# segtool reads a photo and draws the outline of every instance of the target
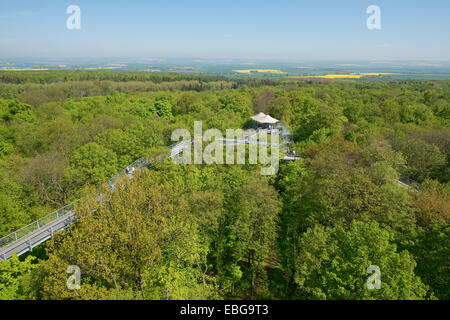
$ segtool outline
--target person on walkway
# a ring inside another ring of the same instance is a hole
[[[134,167],[128,168],[127,166],[127,174],[129,178],[130,182],[132,179],[135,168]]]

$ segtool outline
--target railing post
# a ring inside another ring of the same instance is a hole
[[[14,232],[15,239],[17,242],[18,239],[17,232]]]
[[[28,239],[27,243],[29,247],[29,251],[32,251],[31,241],[29,240]]]
[[[57,210],[56,213],[56,218],[59,218],[59,214]]]
[[[40,228],[39,220],[36,221],[37,227],[39,230]]]

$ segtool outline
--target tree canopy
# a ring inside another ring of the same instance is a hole
[[[77,223],[26,255],[0,263],[0,299],[420,299],[449,299],[449,275],[450,81],[403,81],[359,80],[341,81],[290,79],[228,79],[221,76],[205,76],[192,74],[74,71],[11,72],[0,71],[0,238],[77,199]],[[260,175],[260,165],[176,164],[169,160],[151,163],[150,169],[136,170],[132,181],[125,177],[112,190],[104,183],[136,160],[165,153],[175,129],[193,129],[194,121],[202,121],[203,130],[214,128],[221,131],[251,127],[250,116],[262,111],[284,122],[294,135],[289,148],[302,157],[297,161],[281,163],[277,175],[265,177]],[[81,268],[81,289],[67,289],[67,268],[73,264]],[[371,265],[380,272],[381,289],[368,289],[367,280],[374,275],[366,272]]]

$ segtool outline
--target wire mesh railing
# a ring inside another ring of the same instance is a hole
[[[29,235],[39,230],[49,224],[67,215],[75,210],[75,203],[80,200],[76,200],[75,202],[67,205],[25,226],[1,238],[0,239],[0,249],[4,248],[15,242],[20,240]],[[149,162],[144,158],[140,158],[121,171],[109,180],[106,183],[111,186],[120,178],[131,173],[135,169],[141,169],[148,166]],[[167,149],[172,150],[176,149],[176,154],[180,153],[188,143],[185,140],[167,147]]]
[[[73,211],[74,211],[74,203],[71,203],[27,225],[11,233],[0,239],[0,249],[5,247],[19,240],[20,240],[29,235],[62,217],[64,217]]]

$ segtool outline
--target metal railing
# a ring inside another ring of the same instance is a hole
[[[30,239],[24,239],[24,238],[33,235],[35,233],[39,235],[43,228],[50,232],[50,237],[53,236],[53,231],[61,230],[67,227],[66,225],[54,230],[53,226],[45,227],[58,220],[65,220],[62,218],[68,218],[74,215],[75,211],[75,204],[81,200],[76,200],[75,202],[67,205],[7,235],[1,238],[0,239],[0,261],[6,259],[4,251],[2,254],[2,249],[9,252],[14,251],[15,247],[10,245],[16,242],[18,246],[23,246],[22,240],[29,242],[29,246],[25,250],[16,253],[19,255],[32,249],[32,247],[49,238],[46,234],[42,239],[32,239],[36,242],[32,244]],[[172,158],[177,156],[191,145],[192,141],[181,141],[166,148],[171,151],[169,156],[162,154],[153,158],[152,161],[147,161],[146,158],[140,158],[106,182],[113,188],[117,180],[126,175],[130,175],[130,168],[141,169],[145,167],[149,168],[152,162],[162,160],[168,157]],[[235,141],[239,143],[250,143],[247,139],[246,141]],[[272,143],[265,143],[269,145]],[[99,198],[101,201],[101,194]],[[11,246],[13,248],[6,248]]]
[[[11,233],[0,239],[0,249],[6,247],[15,242],[20,240],[25,237],[42,228],[60,218],[65,216],[73,211],[74,211],[74,203],[71,203],[33,222],[28,225],[21,228]]]
[[[4,249],[14,243],[19,242],[26,237],[31,235],[42,229],[51,223],[64,217],[67,217],[75,212],[75,204],[80,200],[76,200],[75,202],[67,205],[13,232],[1,238],[0,239],[0,250]],[[189,142],[183,141],[166,148],[172,151],[168,157],[174,157],[183,151],[191,143]],[[149,166],[149,162],[144,158],[140,158],[127,167],[128,168],[141,169]],[[130,173],[127,169],[124,169],[107,181],[107,185],[114,185],[117,180]],[[157,156],[157,162],[162,158]],[[166,156],[161,157],[165,159]],[[1,255],[0,260],[1,262]]]

